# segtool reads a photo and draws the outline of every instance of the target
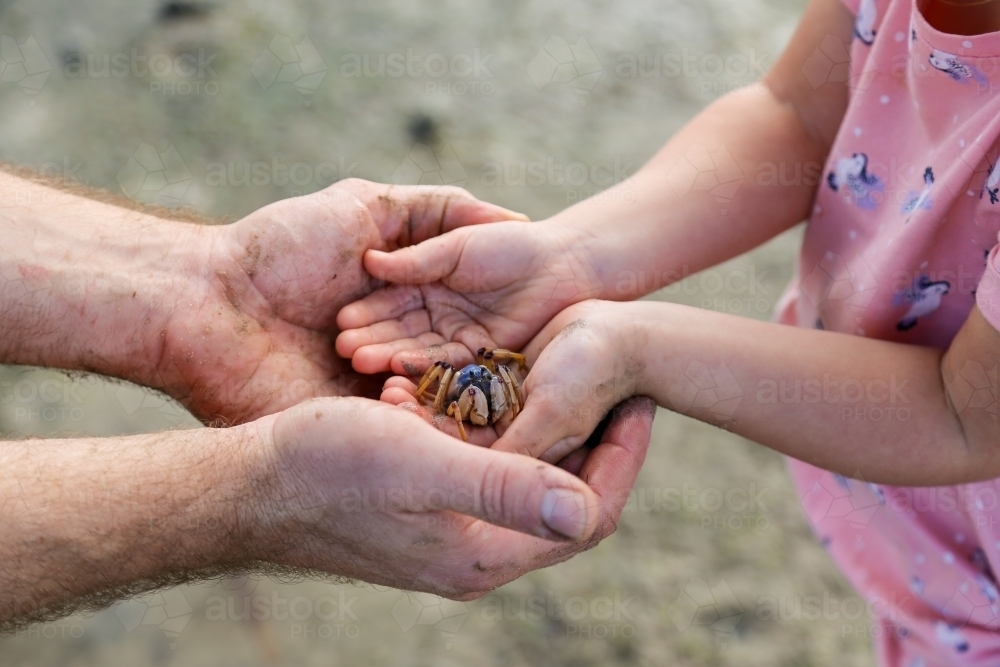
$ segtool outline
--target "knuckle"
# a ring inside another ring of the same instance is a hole
[[[530,395],[525,399],[528,401],[533,397],[535,403],[533,412],[537,421],[542,424],[555,425],[561,425],[565,417],[565,411],[564,406],[558,404],[552,387],[545,387],[535,391],[533,396]]]
[[[322,202],[330,215],[344,224],[357,224],[368,219],[370,212],[367,206],[358,194],[351,190],[332,190],[324,195]]]
[[[356,191],[360,191],[366,189],[370,182],[356,177],[352,177],[339,181],[333,185],[333,188],[341,190]]]
[[[454,185],[447,185],[437,188],[434,194],[446,199],[459,198],[457,199],[475,200],[475,197],[465,189]]]
[[[508,466],[494,461],[487,464],[483,471],[479,486],[479,497],[480,507],[484,517],[492,522],[502,525],[511,525],[513,516],[512,508],[508,507],[511,497],[508,492],[511,482]]]
[[[514,453],[532,458],[535,458],[534,452],[525,444],[521,442],[516,442],[512,444],[512,449]]]

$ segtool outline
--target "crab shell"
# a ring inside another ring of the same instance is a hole
[[[447,393],[447,401],[457,401],[461,418],[479,426],[493,424],[503,416],[509,408],[502,381],[484,366],[472,364],[457,372],[451,380]]]

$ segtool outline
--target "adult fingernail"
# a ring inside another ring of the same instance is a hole
[[[569,489],[549,489],[542,501],[541,513],[544,523],[552,530],[572,540],[579,540],[583,538],[587,523],[587,512],[585,499],[579,494]]]

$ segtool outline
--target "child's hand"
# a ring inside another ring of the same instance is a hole
[[[636,305],[597,301],[588,301],[570,307],[558,314],[525,349],[531,369],[524,383],[525,407],[496,443],[493,448],[525,454],[554,464],[581,447],[609,412],[622,401],[642,391],[645,343],[637,327],[629,325],[638,318],[632,313]]]
[[[391,371],[401,375],[417,376],[437,360],[445,360],[459,367],[474,362],[475,351],[482,347],[520,349],[561,309],[601,293],[597,270],[588,260],[585,240],[578,231],[556,223],[505,222],[455,230],[423,243],[390,253],[369,250],[364,259],[366,270],[375,277],[394,284],[342,309],[336,322],[342,331],[335,346],[340,357],[351,358],[353,367],[364,374]]]

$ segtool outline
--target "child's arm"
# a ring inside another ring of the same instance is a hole
[[[368,252],[365,267],[378,278],[422,287],[394,288],[345,308],[338,319],[342,333],[336,348],[362,372],[392,370],[398,373],[423,371],[430,360],[444,357],[457,364],[472,361],[470,351],[482,346],[521,348],[561,309],[588,298],[630,300],[746,251],[806,218],[821,175],[821,170],[848,103],[846,72],[836,72],[820,83],[810,68],[823,49],[848,48],[854,19],[839,0],[812,0],[788,49],[760,85],[722,97],[686,125],[636,176],[537,225],[501,224],[459,230],[392,254]],[[801,175],[791,183],[777,185],[760,176],[776,172]],[[722,188],[710,193],[703,180],[696,181],[695,166],[709,172],[700,177],[724,181]],[[732,196],[721,205],[716,195]],[[426,349],[434,344],[445,344],[434,352]]]
[[[1000,363],[1000,335],[976,307],[947,351],[749,320],[673,304],[638,302],[625,304],[591,301],[569,308],[554,319],[525,350],[534,366],[525,381],[526,407],[494,447],[557,461],[579,446],[607,412],[626,396],[649,395],[661,406],[719,426],[818,467],[873,482],[907,486],[944,485],[996,478],[1000,473],[1000,427],[997,420],[997,368]],[[387,401],[402,402],[399,389],[387,390]]]

